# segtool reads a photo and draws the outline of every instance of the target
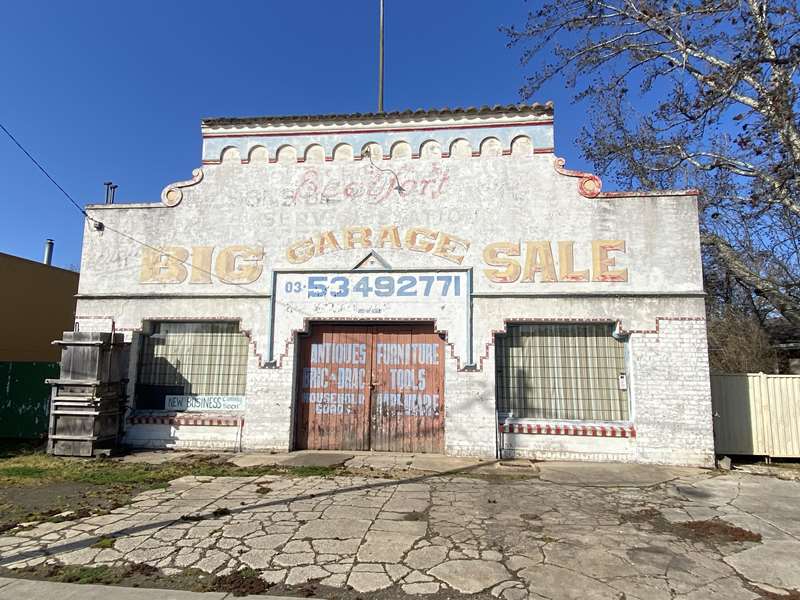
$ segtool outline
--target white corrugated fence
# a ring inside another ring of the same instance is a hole
[[[714,416],[715,449],[717,454],[751,455],[780,458],[800,457],[800,375],[775,375],[760,373],[711,375],[711,387]]]

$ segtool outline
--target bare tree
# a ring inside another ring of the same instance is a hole
[[[800,14],[795,0],[540,0],[522,28],[504,27],[511,44],[523,47],[523,64],[532,69],[521,92],[527,100],[546,82],[557,77],[576,89],[576,99],[587,101],[590,123],[578,140],[582,151],[600,173],[612,174],[621,184],[634,188],[697,187],[701,189],[701,218],[705,260],[721,268],[760,302],[800,326],[800,123],[798,119],[798,67],[800,63]]]
[[[709,321],[708,334],[710,368],[713,372],[724,373],[741,373],[758,372],[773,373],[778,371],[779,357],[767,333],[759,322],[751,315],[742,313],[735,309],[729,308],[720,315]]]

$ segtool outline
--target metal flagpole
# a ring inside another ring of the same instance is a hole
[[[384,61],[384,0],[380,0],[379,21],[379,70],[378,93],[378,113],[384,113],[383,104]]]

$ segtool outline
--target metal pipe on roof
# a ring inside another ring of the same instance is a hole
[[[384,89],[384,0],[380,0],[379,21],[379,70],[378,93],[378,113],[384,113],[383,103]]]
[[[54,239],[46,239],[43,260],[43,264],[47,265],[51,265],[54,245]]]

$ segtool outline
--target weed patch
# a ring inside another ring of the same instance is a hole
[[[0,483],[7,485],[37,485],[57,481],[66,481],[101,486],[136,486],[159,487],[174,479],[186,476],[208,476],[213,477],[236,476],[287,475],[302,477],[329,477],[347,473],[343,470],[335,467],[303,466],[277,466],[239,467],[227,462],[227,458],[216,455],[200,457],[190,456],[184,459],[157,465],[124,463],[119,461],[75,459],[55,457],[42,453],[28,453],[0,459]]]
[[[81,566],[69,565],[63,567],[60,572],[52,579],[66,583],[93,584],[111,585],[110,584],[118,583],[121,577],[120,573],[108,566],[103,565],[91,567],[87,566]]]
[[[225,575],[216,577],[211,586],[212,591],[231,593],[235,596],[243,596],[253,594],[261,594],[269,589],[270,585],[262,579],[260,577],[258,572],[250,568],[246,568],[239,571]]]
[[[160,464],[128,463],[111,459],[84,459],[50,456],[40,449],[25,448],[0,452],[0,531],[12,529],[22,522],[73,520],[113,509],[128,503],[133,496],[146,490],[166,487],[169,481],[187,476],[221,477],[225,476],[250,477],[277,475],[300,477],[327,477],[350,474],[346,469],[323,466],[274,466],[239,467],[229,462],[230,455],[216,454],[193,454]],[[270,489],[265,485],[261,493],[265,493]],[[224,516],[226,512],[219,512],[215,517]]]
[[[20,576],[69,583],[110,585],[164,589],[179,589],[198,592],[209,592],[214,579],[213,575],[194,569],[187,569],[167,578],[158,568],[145,564],[130,564],[125,566],[112,567],[108,566],[39,565],[10,572],[0,567],[0,576]],[[108,594],[111,598],[116,597],[112,588]]]
[[[0,478],[14,479],[19,478],[23,479],[30,478],[39,478],[46,477],[49,473],[48,469],[25,465],[17,466],[0,467]]]
[[[346,474],[345,470],[336,467],[318,466],[297,466],[295,467],[283,467],[282,470],[296,476],[303,477],[330,477],[336,475]]]

